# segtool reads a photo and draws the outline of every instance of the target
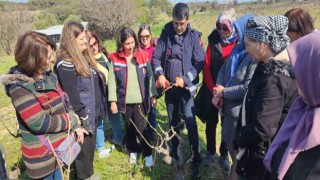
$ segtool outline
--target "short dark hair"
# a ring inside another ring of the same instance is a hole
[[[298,33],[302,36],[304,36],[314,31],[313,19],[312,18],[309,14],[309,13],[304,10],[300,8],[295,8],[286,12],[284,16],[286,16],[287,17],[289,21],[288,28],[288,32],[294,32]]]
[[[139,49],[139,42],[137,36],[134,31],[130,28],[128,27],[126,27],[122,29],[121,30],[119,33],[117,41],[117,52],[119,53],[124,50],[123,49],[122,45],[129,37],[133,37],[135,42],[135,50],[138,49]]]
[[[183,3],[177,3],[174,7],[173,9],[172,16],[179,19],[189,19],[189,8],[187,4]]]
[[[47,62],[48,56],[48,51],[47,47],[50,46],[53,50],[54,51],[56,49],[56,45],[50,37],[42,33],[37,32],[33,31],[29,31],[20,36],[16,44],[14,54],[17,64],[23,71],[25,73],[30,76],[31,76],[40,71],[44,69],[43,68]]]

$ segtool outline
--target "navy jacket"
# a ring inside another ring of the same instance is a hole
[[[116,81],[117,89],[116,87],[117,98],[117,102],[118,108],[121,113],[125,113],[126,109],[126,104],[127,80],[127,62],[125,56],[123,53],[124,52],[118,53],[117,52],[110,55],[110,59],[111,59],[113,64]],[[142,100],[143,98],[143,103],[144,111],[147,112],[149,111],[150,97],[149,92],[149,88],[150,84],[149,83],[147,71],[146,69],[148,61],[148,55],[146,52],[142,51],[135,51],[134,53],[134,57],[136,61],[136,70],[140,89]]]
[[[86,77],[77,75],[74,65],[72,62],[65,61],[59,57],[54,67],[54,72],[57,74],[59,82],[63,90],[69,95],[71,104],[74,110],[79,117],[83,119],[88,119],[89,124],[91,129],[94,130],[96,126],[95,120],[97,119],[96,114],[96,106],[95,93],[94,80],[93,74],[91,74],[91,77]],[[106,115],[106,88],[104,84],[104,78],[97,70],[90,70],[93,72],[94,71],[98,72],[100,84],[100,89],[102,97],[100,108],[100,117],[105,119]]]
[[[177,45],[177,36],[173,27],[173,22],[168,22],[165,26],[162,32],[155,49],[153,53],[152,62],[151,60],[156,79],[161,75],[165,75],[168,80],[172,82],[172,73],[181,74],[185,84],[185,88],[189,90],[191,96],[195,96],[199,81],[198,74],[202,71],[205,57],[205,52],[201,45],[201,33],[191,28],[189,23],[187,26],[187,30],[183,35],[182,49],[173,48],[176,43]],[[181,60],[182,64],[182,72],[176,72],[177,69],[174,68],[171,61],[177,59]],[[172,57],[173,54],[179,54],[175,57]]]

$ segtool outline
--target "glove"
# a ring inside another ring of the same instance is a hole
[[[80,117],[81,125],[85,130],[92,134],[93,134],[93,132],[89,124],[88,120],[88,116],[84,117]]]

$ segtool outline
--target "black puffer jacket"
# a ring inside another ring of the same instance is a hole
[[[289,74],[289,70],[291,66],[288,57],[287,51],[285,50],[275,57],[264,63],[259,63],[256,69],[249,85],[245,101],[245,116],[246,125],[242,127],[241,122],[239,119],[237,131],[235,135],[235,145],[241,148],[246,148],[247,150],[245,155],[240,160],[237,167],[238,174],[241,174],[242,170],[241,168],[245,169],[247,179],[256,179],[254,178],[264,179],[264,175],[268,176],[263,164],[263,160],[267,150],[272,140],[279,129],[289,110],[292,103],[297,96],[297,89],[294,81]],[[238,117],[242,118],[242,114]]]

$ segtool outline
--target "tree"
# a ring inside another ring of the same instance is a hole
[[[136,7],[134,1],[130,0],[80,0],[81,6],[79,6],[79,12],[84,20],[89,22],[89,29],[95,32],[104,39],[109,38],[111,39],[116,37],[118,33],[123,27],[128,26],[136,25],[138,21],[137,12]]]
[[[49,27],[55,25],[59,24],[57,19],[55,15],[54,15],[50,13],[42,12],[37,15],[33,17],[33,23],[36,29],[44,29]]]
[[[5,51],[8,56],[12,53],[12,48],[20,35],[26,31],[30,30],[32,29],[31,18],[31,14],[28,12],[26,6],[23,10],[16,5],[12,4],[7,4],[5,8],[5,11],[0,12],[0,47]],[[17,7],[12,7],[12,6],[16,6]],[[16,10],[11,10],[14,9]]]

